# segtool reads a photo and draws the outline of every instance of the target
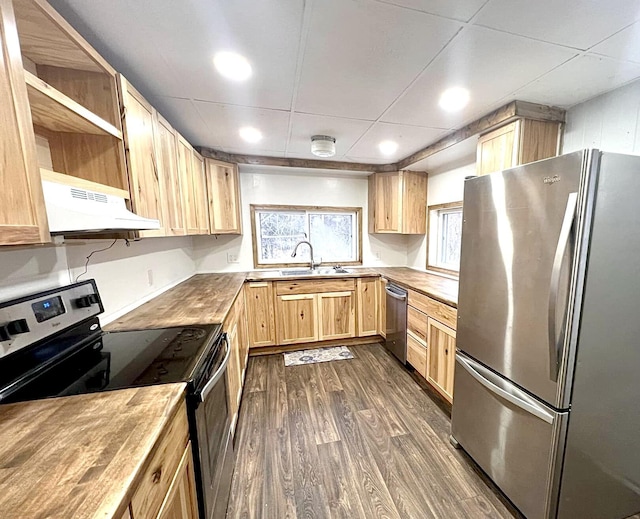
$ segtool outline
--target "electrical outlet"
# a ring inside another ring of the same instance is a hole
[[[381,255],[380,251],[376,251],[374,252],[376,260],[381,260]]]
[[[236,254],[228,253],[227,256],[227,262],[231,264],[232,263],[239,263],[238,255]]]
[[[148,278],[148,284],[149,286],[153,286],[153,272],[150,268],[147,272]]]

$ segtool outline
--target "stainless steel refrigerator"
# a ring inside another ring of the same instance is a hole
[[[585,150],[465,181],[454,397],[452,413],[452,436],[528,518],[597,519],[622,518],[640,512],[640,157]]]

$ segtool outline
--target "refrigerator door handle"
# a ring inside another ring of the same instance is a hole
[[[558,376],[560,359],[561,345],[563,342],[563,336],[556,340],[557,325],[556,318],[559,288],[563,259],[569,243],[570,236],[576,213],[577,203],[577,192],[571,192],[568,197],[566,208],[562,224],[552,267],[549,295],[548,314],[549,366],[550,364],[550,375],[553,381],[558,381]]]
[[[553,424],[554,416],[541,406],[534,403],[531,398],[522,391],[513,386],[507,391],[497,384],[505,384],[499,377],[487,369],[470,359],[463,357],[458,353],[455,360],[476,380],[487,389],[505,400],[550,424]]]

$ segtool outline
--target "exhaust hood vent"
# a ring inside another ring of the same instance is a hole
[[[128,210],[124,198],[110,194],[106,194],[78,188],[61,183],[44,180],[42,182],[50,233],[59,234],[92,233],[110,231],[123,231],[159,229],[161,224],[158,220],[141,217]]]

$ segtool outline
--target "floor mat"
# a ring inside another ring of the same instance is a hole
[[[292,366],[339,360],[353,359],[354,357],[348,347],[344,346],[338,346],[334,347],[330,347],[311,349],[285,353],[284,352],[285,366]]]

